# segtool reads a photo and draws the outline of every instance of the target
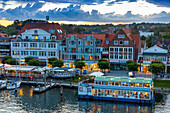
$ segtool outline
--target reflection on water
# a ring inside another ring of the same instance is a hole
[[[168,113],[170,109],[170,108],[168,108],[170,105],[170,95],[166,95],[156,94],[156,101],[155,105],[145,105],[126,103],[113,102],[103,101],[96,101],[78,100],[77,97],[77,90],[75,89],[70,89],[64,88],[63,92],[63,96],[60,96],[60,88],[55,88],[48,91],[44,93],[38,94],[33,94],[33,90],[28,86],[23,86],[16,92],[13,90],[1,90],[0,93],[0,113],[7,112],[7,113],[16,112],[54,112],[71,113],[69,112],[78,113],[84,113],[88,112],[93,113],[109,113],[113,112],[117,113],[151,113],[155,112],[157,113],[164,112]]]

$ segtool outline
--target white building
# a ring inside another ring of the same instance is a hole
[[[142,36],[149,37],[150,35],[154,35],[154,32],[147,32],[139,31],[141,37]]]
[[[38,59],[42,62],[46,62],[48,58],[53,58],[51,57],[59,58],[60,60],[59,45],[59,40],[65,39],[65,32],[63,28],[58,24],[56,23],[27,23],[21,30],[14,40],[11,41],[11,56],[20,60],[22,62],[20,63],[25,63],[24,61],[25,57],[26,57],[30,56]]]

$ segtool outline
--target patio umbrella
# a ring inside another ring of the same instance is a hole
[[[53,68],[46,66],[41,69],[45,70],[51,70]]]
[[[98,77],[99,77],[105,74],[101,72],[93,72],[90,74],[88,75],[92,75]]]
[[[39,67],[35,69],[32,71],[37,71],[42,72],[43,70],[43,69]]]

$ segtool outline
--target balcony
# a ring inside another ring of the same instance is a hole
[[[59,42],[56,40],[49,40],[37,39],[25,39],[21,40],[17,39],[15,40],[11,40],[11,42]]]
[[[0,42],[0,45],[10,45],[10,42]]]

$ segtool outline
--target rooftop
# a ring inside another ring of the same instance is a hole
[[[108,81],[121,82],[127,82],[140,83],[151,83],[154,81],[152,79],[146,78],[135,78],[121,77],[113,77],[109,76],[105,77],[104,76],[100,77],[95,77],[95,81]]]

